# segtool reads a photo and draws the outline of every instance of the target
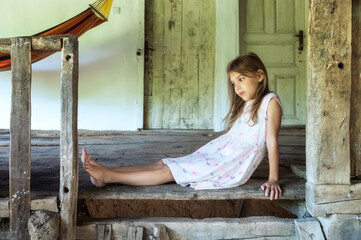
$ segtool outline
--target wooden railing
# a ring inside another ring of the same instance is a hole
[[[30,206],[31,146],[31,85],[32,79],[31,56],[31,52],[49,51],[47,52],[61,51],[61,120],[60,143],[60,186],[59,190],[60,210],[60,239],[75,239],[76,235],[76,215],[78,188],[78,149],[77,126],[78,86],[78,41],[76,37],[72,35],[62,35],[60,36],[28,37],[23,37],[0,39],[0,53],[6,53],[11,55],[12,88],[11,103],[9,170],[10,234],[10,239],[29,239],[28,226],[28,220],[30,216]]]

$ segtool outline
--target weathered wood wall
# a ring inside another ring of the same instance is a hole
[[[149,47],[154,50],[146,51],[145,102],[144,128],[160,128],[211,129],[213,125],[214,57],[215,33],[215,1],[204,0],[200,1],[191,0],[187,1],[176,0],[172,1],[166,0],[159,1],[146,1],[146,22],[145,37]]]
[[[350,121],[351,161],[351,175],[361,177],[361,104],[360,106],[361,100],[361,29],[361,1],[357,0],[353,0],[352,3],[352,58],[351,75],[352,79],[351,98],[351,116]]]

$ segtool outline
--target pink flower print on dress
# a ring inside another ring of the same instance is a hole
[[[215,166],[218,166],[220,164],[216,163]]]
[[[254,150],[253,153],[256,154],[257,152],[257,150]]]
[[[197,173],[195,171],[191,172],[195,175],[197,175]]]
[[[240,170],[239,175],[244,174],[244,173],[245,172],[241,171]]]
[[[244,135],[244,133],[239,133],[239,137],[240,136]]]
[[[229,178],[230,176],[231,175],[226,175],[226,178]]]
[[[198,151],[198,152],[195,153],[200,154],[202,153]]]
[[[254,138],[258,139],[259,135],[258,137],[258,134],[254,134],[254,136],[253,134]]]
[[[220,170],[223,172],[225,172],[225,169]]]

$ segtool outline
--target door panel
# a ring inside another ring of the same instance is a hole
[[[214,60],[215,2],[207,0],[189,0],[185,1],[179,0],[161,0],[159,1],[146,1],[146,40],[152,51],[148,51],[146,63],[145,88],[145,128],[150,129],[158,128],[167,129],[213,129],[213,108]]]
[[[303,51],[298,50],[299,42],[299,38],[295,36],[301,30],[306,31],[305,1],[299,0],[240,0],[240,7],[241,15],[240,24],[241,39],[240,43],[241,55],[251,52],[255,52],[262,60],[266,66],[268,73],[270,89],[280,96],[283,106],[283,126],[292,125],[305,125],[306,117],[306,68],[305,61],[307,56],[305,46]],[[306,46],[306,41],[303,45]]]

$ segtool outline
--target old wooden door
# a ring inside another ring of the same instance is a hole
[[[306,117],[306,45],[306,15],[305,7],[306,1],[302,0],[240,0],[240,47],[241,55],[252,51],[259,55],[264,62],[268,72],[270,88],[280,96],[283,106],[283,120],[282,125],[305,125]],[[303,38],[294,35],[299,35],[300,31],[303,31]],[[303,41],[303,50],[299,50],[302,39]]]
[[[203,0],[159,0],[155,1],[146,1],[145,28],[146,49],[145,54],[145,88],[144,127],[148,129],[211,129],[213,125],[213,105],[214,61],[215,1]]]

